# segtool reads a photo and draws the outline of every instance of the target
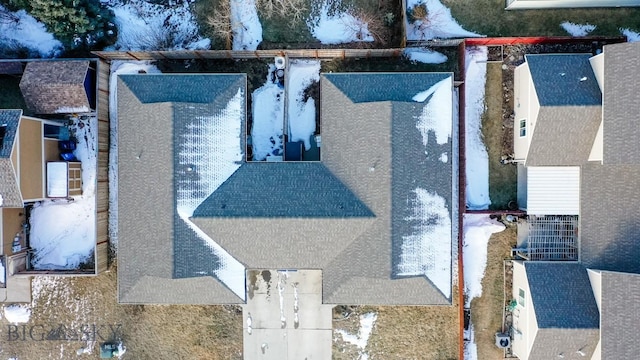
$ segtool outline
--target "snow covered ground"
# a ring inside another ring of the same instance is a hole
[[[465,76],[466,106],[465,111],[466,147],[466,196],[467,208],[473,210],[487,209],[491,202],[489,198],[488,167],[488,154],[482,140],[481,125],[481,117],[485,108],[484,102],[486,75],[487,47],[466,48],[466,72]]]
[[[113,0],[106,2],[115,14],[115,23],[118,29],[118,36],[116,44],[105,50],[173,50],[186,49],[190,50],[203,49],[209,49],[211,41],[199,35],[199,28],[195,18],[190,10],[189,1],[176,1],[174,5],[155,4],[144,0],[132,0],[125,2]]]
[[[447,57],[443,54],[433,50],[426,48],[405,48],[403,52],[404,56],[406,57],[411,61],[425,63],[439,64],[447,61]]]
[[[288,126],[289,142],[303,141],[306,150],[309,150],[311,146],[310,137],[315,133],[316,121],[315,100],[311,97],[305,100],[305,90],[313,83],[319,81],[320,67],[320,61],[316,60],[291,60],[289,63],[289,74],[287,80],[286,87],[288,102]]]
[[[251,133],[253,155],[253,159],[259,161],[265,160],[268,156],[281,156],[283,153],[284,99],[284,88],[280,86],[273,78],[276,65],[270,64],[269,70],[265,84],[253,92],[252,97],[253,121]]]
[[[403,0],[406,1],[408,12],[416,6],[424,5],[427,11],[427,15],[425,19],[421,19],[410,22],[408,16],[406,23],[407,35],[406,33],[407,40],[415,40],[415,41],[436,39],[455,38],[478,37],[482,35],[463,29],[452,16],[450,10],[438,0]]]
[[[597,26],[586,23],[588,24],[576,24],[571,22],[565,21],[560,26],[572,36],[577,37],[582,37],[586,36],[593,31]]]
[[[55,39],[53,35],[46,30],[45,25],[34,18],[23,10],[15,12],[7,12],[12,15],[10,21],[0,21],[0,47],[14,48],[19,47],[25,47],[32,51],[31,57],[56,57],[64,50],[61,42]],[[6,11],[6,9],[0,4],[0,11]]]
[[[623,28],[625,29],[620,29],[622,35],[626,36],[627,37],[627,41],[631,42],[635,42],[640,41],[640,32],[638,32],[631,30],[627,28]]]
[[[307,26],[312,35],[323,44],[337,44],[353,42],[372,42],[375,40],[373,36],[369,31],[367,23],[349,11],[331,10],[336,8],[336,1],[323,0],[319,15],[311,16],[307,19]]]
[[[6,319],[9,323],[15,324],[26,323],[29,321],[31,314],[31,309],[29,305],[24,305],[14,304],[12,305],[8,305],[4,307],[4,315]]]
[[[235,0],[231,2],[231,19],[233,35],[233,50],[256,50],[258,46],[262,41],[262,26],[259,19],[256,6],[256,0]]]
[[[365,350],[370,336],[374,328],[377,317],[377,313],[367,313],[360,316],[360,326],[357,334],[352,334],[340,329],[334,331],[336,333],[341,335],[343,341],[354,345],[358,348],[359,352],[357,360],[368,360],[369,356]]]
[[[72,202],[65,200],[46,200],[36,203],[31,213],[30,224],[30,244],[34,252],[32,264],[36,270],[77,269],[83,263],[93,259],[96,240],[96,196],[97,134],[97,120],[96,116],[90,116],[88,120],[74,118],[72,128],[78,141],[77,148],[74,153],[82,165],[83,192],[81,196],[76,196]]]

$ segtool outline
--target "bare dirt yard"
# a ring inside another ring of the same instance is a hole
[[[123,359],[225,359],[242,359],[242,318],[240,306],[176,306],[118,305],[116,299],[116,268],[112,267],[110,271],[96,277],[78,278],[61,278],[43,277],[35,279],[33,283],[34,300],[31,319],[27,324],[11,325],[4,317],[0,322],[0,355],[3,359],[12,357],[22,360],[63,359],[99,359],[99,344],[105,340],[122,339],[127,349]],[[91,353],[76,354],[81,348]]]
[[[503,261],[510,258],[510,251],[516,242],[516,225],[509,225],[504,231],[491,235],[488,244],[487,264],[482,284],[482,296],[471,301],[471,321],[474,326],[475,336],[478,352],[478,359],[489,360],[504,358],[503,351],[495,346],[495,334],[502,331],[502,320],[505,303],[504,295],[505,291]]]
[[[356,346],[343,341],[340,334],[334,331],[333,360],[350,360],[359,359],[360,354],[366,353],[371,360],[377,359],[382,360],[396,359],[411,360],[433,359],[446,360],[458,358],[459,344],[459,313],[457,287],[453,287],[453,306],[413,306],[349,307],[339,306],[334,309],[334,330],[339,329],[343,330],[350,334],[358,334],[360,315],[372,312],[377,314],[377,319],[365,349],[360,349]]]

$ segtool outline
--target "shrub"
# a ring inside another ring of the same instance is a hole
[[[423,21],[427,19],[428,12],[425,4],[417,4],[412,8],[407,10],[408,19],[410,23],[413,23],[417,21]]]

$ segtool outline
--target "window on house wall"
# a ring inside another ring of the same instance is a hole
[[[525,292],[523,289],[519,288],[518,304],[523,307],[525,306]]]
[[[520,137],[525,137],[526,135],[526,119],[521,119],[519,125]]]

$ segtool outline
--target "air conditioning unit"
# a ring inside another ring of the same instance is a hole
[[[497,347],[503,349],[512,347],[511,346],[511,340],[508,334],[498,333],[496,333],[495,339],[495,343]]]

